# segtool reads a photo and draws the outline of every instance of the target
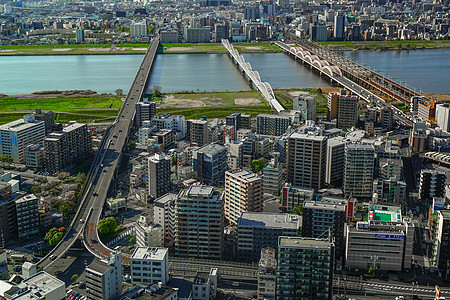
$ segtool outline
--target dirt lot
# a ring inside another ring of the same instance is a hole
[[[253,105],[261,103],[259,99],[255,98],[237,98],[234,100],[236,105]]]
[[[176,98],[172,95],[166,95],[164,98],[163,102],[165,106],[176,107],[204,107],[206,106],[203,102],[199,100],[189,99],[180,98]]]

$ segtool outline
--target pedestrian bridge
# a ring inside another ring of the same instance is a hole
[[[250,63],[245,61],[244,57],[240,55],[238,51],[230,44],[228,40],[224,39],[223,38],[222,43],[227,50],[230,55],[242,71],[245,73],[248,78],[261,93],[265,99],[271,106],[275,110],[279,113],[280,112],[285,110],[284,108],[276,99],[272,88],[268,82],[262,82],[260,76],[258,72],[253,70]]]

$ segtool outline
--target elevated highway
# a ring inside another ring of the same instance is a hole
[[[333,64],[335,61],[321,54],[316,51],[319,55],[317,55],[308,48],[301,46],[291,46],[282,42],[275,42],[275,44],[285,52],[302,62],[304,64],[309,65],[311,69],[314,69],[322,75],[329,77],[330,81],[334,81],[367,102],[375,102],[380,107],[387,107],[393,110],[395,120],[401,124],[407,126],[412,126],[412,119],[399,109],[393,105],[391,105],[381,97],[374,93],[370,86],[362,84],[354,79],[357,77],[348,77],[346,72],[351,68],[355,74],[360,74],[357,76],[371,76],[367,70],[357,68],[355,63],[351,62],[351,66],[344,70],[339,66]]]
[[[103,136],[101,143],[88,173],[86,181],[81,192],[81,200],[75,215],[62,240],[54,247],[52,251],[37,264],[38,270],[44,270],[50,266],[55,261],[64,255],[78,239],[81,239],[86,249],[97,257],[106,259],[113,250],[104,245],[99,238],[97,228],[97,224],[99,220],[112,182],[119,167],[123,151],[127,145],[128,137],[133,125],[135,114],[136,103],[142,98],[147,84],[159,44],[159,37],[155,37],[152,41],[145,55],[134,80],[116,119],[107,129]],[[124,256],[122,259],[125,263],[130,259]]]

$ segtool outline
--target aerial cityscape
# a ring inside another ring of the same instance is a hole
[[[450,0],[175,0],[79,0],[0,0],[0,299],[151,300],[265,299],[269,300],[374,299],[450,299],[450,55]]]

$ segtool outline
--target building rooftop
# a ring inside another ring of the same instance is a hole
[[[175,293],[177,293],[177,290],[165,285],[161,285],[153,284],[146,288],[144,286],[138,285],[134,286],[133,288],[129,289],[122,295],[121,300],[127,299],[154,300],[162,300],[166,299]]]
[[[37,125],[38,124],[44,124],[44,121],[38,121],[34,120],[34,114],[33,117],[25,117],[29,115],[27,115],[23,117],[25,118],[20,119],[1,125],[0,126],[0,130],[15,131],[22,131]]]
[[[14,298],[15,299],[46,299],[45,295],[49,293],[62,286],[65,290],[65,283],[53,276],[45,272],[41,271],[22,281],[21,285],[25,285],[28,289],[28,291]]]
[[[94,258],[94,259],[91,263],[87,268],[88,269],[95,273],[105,274],[111,267],[105,262],[97,258]]]
[[[290,116],[288,115],[281,115],[265,114],[259,114],[258,113],[257,118],[260,117],[268,118],[281,119],[290,119]]]
[[[204,198],[205,197],[210,197],[214,190],[212,186],[204,186],[198,185],[194,185],[190,187],[189,188],[185,195],[189,197],[198,197],[200,196]]]
[[[309,238],[301,237],[290,237],[280,236],[278,245],[283,247],[306,248],[328,249],[330,248],[330,243],[328,239]]]
[[[325,136],[319,135],[308,134],[293,132],[289,137],[289,138],[300,139],[305,139],[317,141],[321,142],[327,139]]]
[[[391,206],[376,204],[372,204],[369,209],[369,213],[368,220],[374,221],[393,222],[402,222],[401,207],[395,206]]]
[[[86,125],[87,124],[81,123],[73,122],[75,123],[71,123],[67,126],[63,128],[62,132],[66,133],[80,128]]]
[[[207,144],[195,150],[196,152],[203,153],[210,156],[214,155],[220,152],[225,150],[226,152],[226,147],[222,145],[215,143],[211,143],[213,144]]]
[[[21,203],[33,200],[35,200],[38,198],[33,194],[28,194],[16,200],[16,203]]]
[[[249,172],[245,170],[237,169],[233,170],[226,171],[226,174],[228,174],[235,178],[238,178],[247,182],[248,183],[259,181],[263,180],[257,175],[257,174]]]
[[[137,247],[133,253],[131,257],[131,259],[139,259],[158,260],[163,260],[168,254],[168,249],[166,248],[154,247]]]
[[[238,226],[260,228],[268,228],[291,229],[298,229],[300,225],[299,218],[295,215],[275,213],[253,212],[243,212],[238,220]]]
[[[156,206],[161,206],[156,204],[160,204],[164,205],[166,203],[174,200],[177,199],[177,195],[172,193],[168,193],[158,198],[154,201]]]
[[[303,208],[316,209],[328,210],[339,211],[345,211],[345,204],[339,203],[333,203],[326,201],[305,201],[303,207]]]
[[[365,144],[361,144],[351,143],[353,144],[348,144],[346,145],[347,149],[354,150],[370,150],[374,151],[375,149],[373,145]]]
[[[442,211],[438,211],[443,215],[444,219],[450,219],[450,210],[440,210]]]

